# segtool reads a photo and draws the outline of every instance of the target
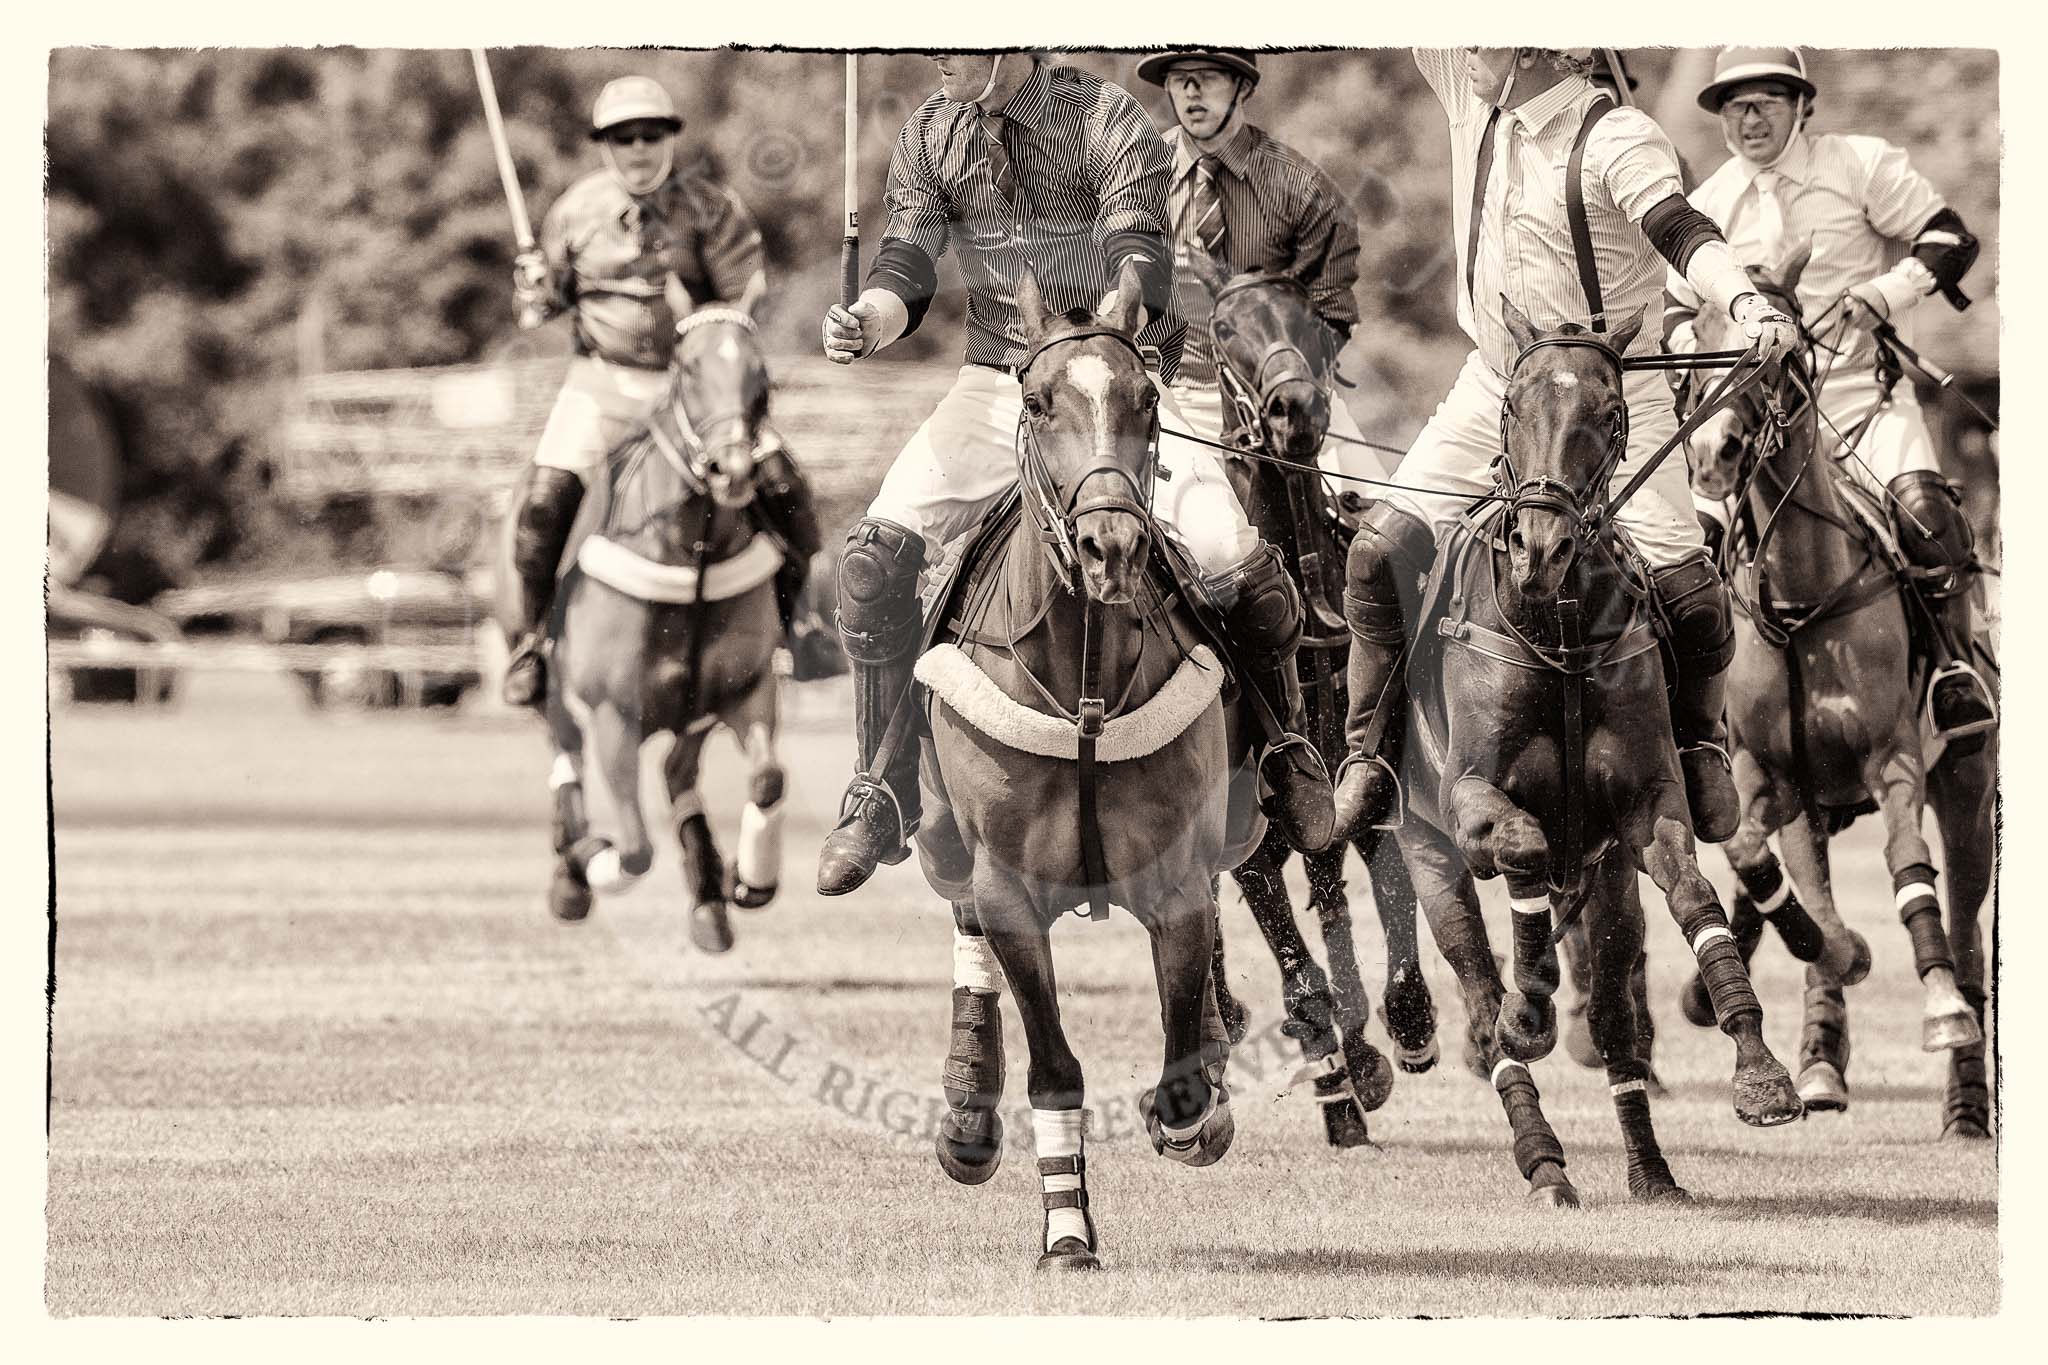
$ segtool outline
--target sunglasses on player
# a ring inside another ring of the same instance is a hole
[[[636,144],[657,144],[674,136],[674,130],[659,125],[610,129],[603,135],[605,141],[615,146],[628,146]]]

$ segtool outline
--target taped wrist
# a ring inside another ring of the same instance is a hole
[[[937,289],[936,264],[928,254],[914,243],[902,239],[890,238],[882,241],[866,279],[866,287],[884,289],[901,299],[908,314],[907,323],[897,339],[916,331]]]

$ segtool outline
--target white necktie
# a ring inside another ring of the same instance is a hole
[[[1754,182],[1758,198],[1758,231],[1761,244],[1762,258],[1759,263],[1774,271],[1780,263],[1784,233],[1784,220],[1782,206],[1775,192],[1781,178],[1776,171],[1764,170],[1756,174]]]

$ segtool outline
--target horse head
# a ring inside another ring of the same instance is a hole
[[[1644,318],[1641,308],[1606,335],[1572,324],[1541,332],[1503,295],[1503,315],[1517,354],[1508,377],[1502,423],[1512,581],[1526,600],[1553,599],[1574,562],[1588,517],[1605,504],[1609,479],[1626,450],[1628,426],[1621,358],[1640,330]]]
[[[1726,499],[1740,489],[1757,454],[1755,438],[1775,401],[1759,395],[1774,394],[1781,387],[1787,362],[1780,362],[1761,386],[1708,416],[1687,438],[1686,455],[1694,488],[1707,498]],[[1813,251],[1809,240],[1773,272],[1757,266],[1749,267],[1749,276],[1760,292],[1796,321],[1802,316],[1795,290]],[[1748,344],[1735,325],[1720,309],[1708,307],[1699,311],[1694,322],[1697,345],[1700,350],[1741,349]],[[1682,392],[1681,407],[1698,403],[1701,387],[1696,378]]]
[[[1159,433],[1159,396],[1134,340],[1143,297],[1136,265],[1126,261],[1108,311],[1048,314],[1034,276],[1027,270],[1017,290],[1028,353],[1019,373],[1024,409],[1020,443],[1020,472],[1029,506],[1047,540],[1056,568],[1069,578],[1077,572],[1091,600],[1107,605],[1128,605],[1135,600],[1152,534],[1150,505]]]
[[[746,506],[754,496],[754,467],[760,430],[767,417],[770,387],[767,366],[757,339],[753,312],[761,296],[758,276],[737,305],[678,309],[677,337],[672,359],[669,400],[697,473],[717,505],[730,509]]]
[[[1267,452],[1302,464],[1313,460],[1327,436],[1331,413],[1330,376],[1334,359],[1333,336],[1315,313],[1308,290],[1295,275],[1271,267],[1228,278],[1212,260],[1199,253],[1190,261],[1189,272],[1211,294],[1210,335],[1222,384],[1240,427],[1261,441]]]

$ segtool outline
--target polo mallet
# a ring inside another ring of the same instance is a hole
[[[858,202],[858,56],[850,51],[845,58],[845,92],[843,170],[844,178],[844,233],[841,257],[841,305],[850,308],[858,297],[859,243]]]
[[[1610,73],[1614,84],[1616,97],[1624,107],[1634,107],[1635,103],[1627,81],[1627,77],[1617,51],[1611,48],[1602,48],[1598,50]]]
[[[521,253],[533,251],[535,240],[525,206],[485,51],[479,48],[471,50],[487,123],[493,143],[499,173],[510,211],[516,240]]]
[[[1871,326],[1872,335],[1892,351],[1908,366],[1940,390],[1949,392],[1993,431],[1999,430],[1999,424],[1965,393],[1952,388],[1956,376],[1935,363],[1926,359],[1901,339],[1888,321]]]

